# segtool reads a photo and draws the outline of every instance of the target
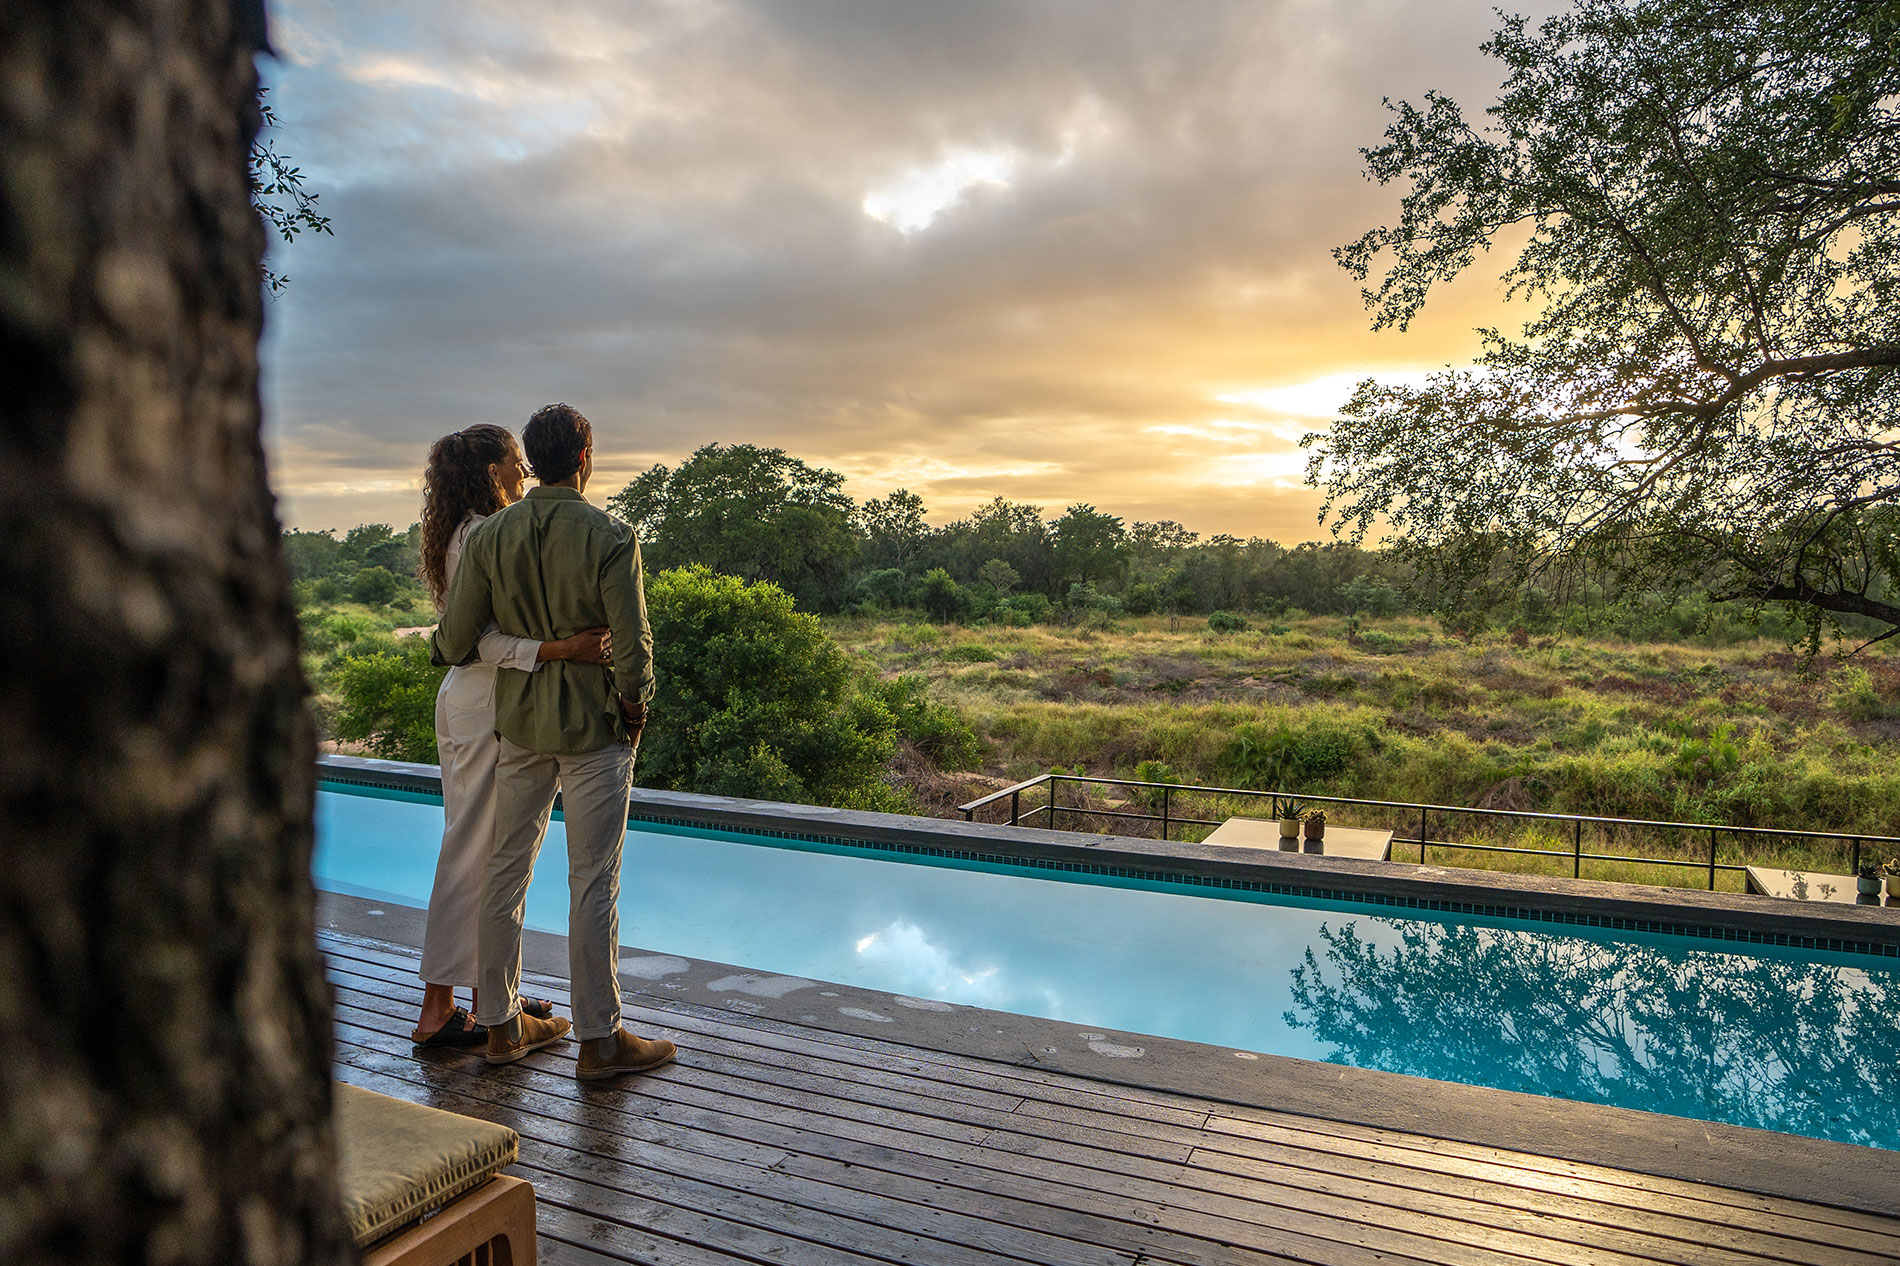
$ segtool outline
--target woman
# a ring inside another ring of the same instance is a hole
[[[427,917],[420,974],[425,986],[422,1010],[413,1038],[418,1045],[472,1045],[486,1041],[486,1030],[453,1000],[456,987],[473,988],[476,977],[476,909],[494,836],[495,768],[499,745],[494,733],[496,672],[503,670],[534,672],[541,663],[557,659],[610,663],[607,629],[593,629],[560,641],[542,642],[502,634],[492,624],[480,643],[478,661],[448,670],[436,702],[437,745],[442,775],[445,827]],[[528,469],[512,434],[500,426],[477,424],[439,439],[430,449],[425,467],[420,572],[440,615],[467,535],[483,518],[522,498]],[[522,999],[522,1010],[545,1018],[553,1009],[546,1000]]]

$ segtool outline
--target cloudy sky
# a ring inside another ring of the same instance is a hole
[[[1382,96],[1418,98],[1435,86],[1475,108],[1492,98],[1499,76],[1476,49],[1494,22],[1486,4],[1451,0],[470,0],[281,0],[273,9],[278,62],[266,66],[281,133],[336,229],[276,253],[291,288],[269,304],[265,350],[268,441],[286,522],[317,528],[416,518],[418,470],[430,439],[477,420],[517,427],[541,403],[566,399],[595,422],[598,501],[654,461],[672,465],[706,442],[766,444],[844,473],[858,498],[910,487],[942,523],[997,495],[1058,510],[1081,500],[1123,516],[1288,541],[1321,536],[1297,443],[1364,374],[1410,374],[1471,357],[1474,325],[1513,320],[1498,307],[1497,258],[1438,299],[1409,333],[1371,334],[1353,282],[1329,249],[1394,216],[1399,193],[1364,181],[1357,152],[1383,131]]]

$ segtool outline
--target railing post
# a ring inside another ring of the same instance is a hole
[[[1059,777],[1051,775],[1049,783],[1049,797],[1047,805],[1048,829],[1055,829]]]
[[[1861,858],[1861,839],[1855,836],[1852,840],[1852,864],[1850,868],[1853,873],[1858,876]]]
[[[1581,844],[1582,818],[1574,820],[1573,869],[1573,878],[1580,878],[1581,856]]]
[[[1015,826],[1020,825],[1020,790],[1012,790],[1010,798],[1010,825]]]
[[[1710,829],[1710,847],[1708,877],[1708,885],[1710,892],[1714,891],[1716,884],[1717,850],[1718,830],[1713,825]]]
[[[1420,864],[1424,865],[1426,861],[1427,821],[1427,809],[1421,805],[1420,828],[1419,832]]]
[[[1162,790],[1162,808],[1160,838],[1164,842],[1168,840],[1169,830],[1170,802],[1171,788],[1164,784]]]

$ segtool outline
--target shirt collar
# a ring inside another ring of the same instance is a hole
[[[571,488],[556,486],[537,485],[527,490],[526,494],[527,498],[538,499],[585,500],[583,493]]]

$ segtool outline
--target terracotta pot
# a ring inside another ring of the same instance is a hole
[[[1319,840],[1324,838],[1325,823],[1318,821],[1308,821],[1304,824],[1304,837],[1309,840]]]

